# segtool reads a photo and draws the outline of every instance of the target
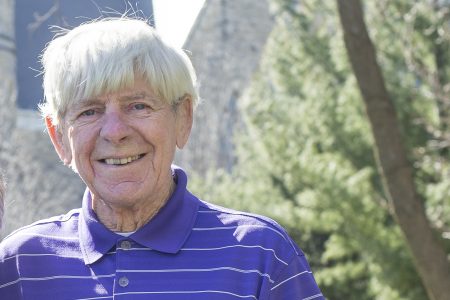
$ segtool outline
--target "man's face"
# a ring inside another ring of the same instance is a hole
[[[183,147],[188,138],[192,122],[192,108],[190,99],[186,99],[175,109],[164,101],[158,98],[143,80],[138,79],[132,88],[90,99],[80,101],[70,106],[63,120],[61,130],[52,137],[56,149],[62,160],[71,165],[79,174],[95,197],[99,197],[105,202],[120,206],[132,206],[141,201],[150,201],[167,191],[172,182],[171,167],[176,146]]]

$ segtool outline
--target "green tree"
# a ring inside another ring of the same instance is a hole
[[[364,14],[360,0],[337,0],[340,19],[344,34],[344,39],[350,61],[363,98],[375,141],[375,153],[385,184],[385,189],[394,210],[394,215],[405,237],[407,243],[413,255],[413,261],[430,299],[447,299],[450,294],[450,264],[442,244],[435,236],[426,216],[423,201],[417,190],[417,186],[413,178],[413,170],[412,165],[408,159],[401,132],[395,107],[386,88],[386,84],[376,57],[376,51],[368,34],[364,18]],[[442,120],[446,113],[440,110],[439,116]]]
[[[242,103],[247,131],[236,138],[238,153],[238,164],[231,175],[213,173],[205,179],[194,180],[193,189],[206,199],[228,206],[269,215],[285,226],[307,254],[320,285],[328,299],[426,299],[427,295],[414,266],[412,256],[394,217],[392,204],[383,188],[382,179],[374,155],[374,142],[357,83],[349,64],[335,2],[321,0],[285,1],[279,0],[277,8],[276,26],[269,39],[260,69]],[[448,1],[396,1],[366,1],[365,8],[367,26],[378,51],[378,58],[387,87],[399,116],[400,129],[404,137],[407,154],[414,167],[414,179],[436,235],[440,239],[448,233],[450,226],[450,189],[449,136],[446,111],[449,102],[446,97],[448,65],[445,58],[449,55]]]

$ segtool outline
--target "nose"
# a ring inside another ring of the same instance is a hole
[[[102,125],[100,132],[100,137],[114,144],[117,144],[125,140],[131,133],[131,129],[122,115],[120,111],[112,110],[114,111],[106,111],[103,116],[103,120]]]

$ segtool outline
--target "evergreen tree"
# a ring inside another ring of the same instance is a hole
[[[347,59],[335,2],[318,0],[290,1],[277,1],[277,24],[269,39],[260,70],[243,100],[242,107],[247,126],[245,133],[237,137],[238,163],[231,175],[214,172],[205,179],[194,180],[192,188],[204,198],[224,205],[271,216],[285,226],[307,254],[319,284],[328,299],[427,299],[426,293],[412,263],[412,257],[392,213],[392,207],[382,187],[382,180],[374,159],[374,143],[358,88]],[[388,89],[398,112],[409,158],[414,164],[415,180],[427,208],[429,218],[438,236],[448,236],[450,225],[450,179],[448,113],[449,100],[445,96],[449,85],[447,79],[450,35],[449,26],[448,1],[395,1],[367,1],[365,5],[366,21],[373,40],[378,50],[378,57]]]

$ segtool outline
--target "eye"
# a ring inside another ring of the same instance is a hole
[[[81,116],[91,116],[95,115],[96,111],[93,109],[89,109],[85,111],[84,111],[79,115]]]
[[[145,104],[141,103],[136,103],[138,104],[133,104],[133,108],[137,110],[143,110],[147,108],[147,106]]]

